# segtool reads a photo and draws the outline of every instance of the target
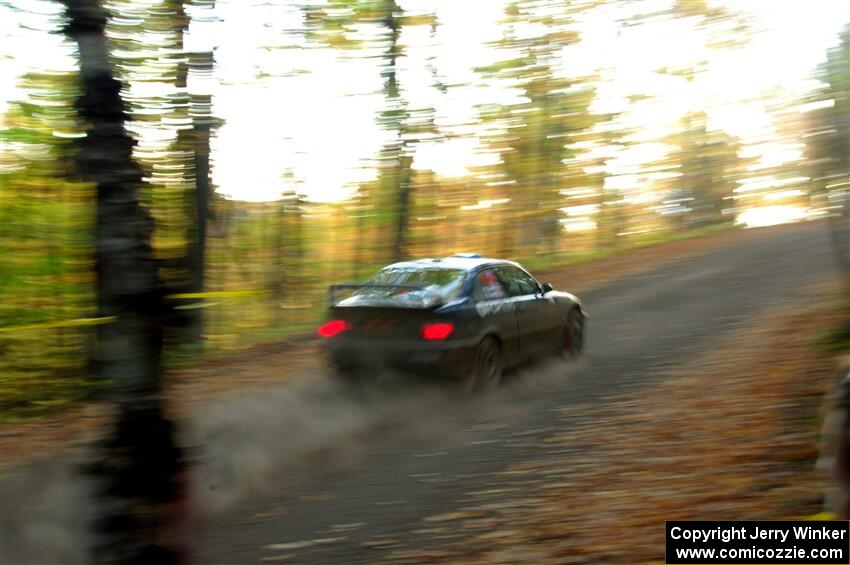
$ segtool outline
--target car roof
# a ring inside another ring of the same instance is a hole
[[[519,266],[515,263],[507,260],[484,257],[474,254],[459,254],[440,258],[426,258],[399,262],[389,265],[383,268],[400,268],[404,267],[415,268],[440,268],[457,269],[470,271],[482,266],[489,265],[510,265]]]

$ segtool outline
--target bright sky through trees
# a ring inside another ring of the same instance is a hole
[[[219,0],[214,11],[218,21],[194,23],[186,42],[190,46],[216,45],[215,84],[191,87],[213,90],[215,114],[227,118],[213,140],[214,181],[222,195],[249,201],[275,200],[283,190],[295,189],[315,201],[335,201],[351,196],[357,184],[375,177],[373,162],[387,136],[374,119],[382,107],[380,60],[366,49],[347,52],[308,44],[298,32],[302,25],[299,4],[282,0],[250,1]],[[600,79],[594,112],[626,112],[621,121],[647,142],[620,153],[608,166],[614,168],[661,158],[666,151],[661,140],[682,115],[695,108],[705,108],[712,125],[741,138],[750,155],[771,166],[800,157],[800,148],[781,145],[775,137],[772,121],[764,106],[764,94],[779,87],[792,96],[812,87],[811,73],[850,16],[850,3],[841,0],[729,2],[729,7],[752,16],[754,32],[745,49],[729,51],[706,49],[704,32],[687,19],[661,19],[634,27],[622,24],[629,11],[667,5],[664,0],[635,3],[612,3],[581,15],[582,42],[564,51],[560,72],[570,76],[597,74]],[[439,24],[433,36],[427,26],[409,26],[401,36],[407,55],[400,61],[400,82],[412,107],[434,107],[437,123],[451,139],[419,145],[414,166],[445,176],[463,176],[470,166],[491,163],[494,155],[481,153],[476,104],[509,101],[517,94],[476,73],[473,68],[492,63],[497,54],[490,43],[500,39],[504,0],[416,2],[400,2],[402,8],[436,12]],[[0,4],[3,49],[0,112],[23,95],[17,81],[26,70],[72,70],[76,64],[62,35],[44,33],[56,29],[60,5],[46,0],[23,0]],[[704,62],[704,71],[691,83],[655,72],[661,67],[684,67]],[[445,94],[433,88],[433,72],[449,87]],[[628,96],[650,96],[636,104],[629,104]],[[623,176],[610,178],[608,183],[630,183]]]

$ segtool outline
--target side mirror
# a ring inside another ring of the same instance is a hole
[[[549,283],[542,283],[541,288],[543,294],[545,294],[553,290],[554,290],[551,284]]]

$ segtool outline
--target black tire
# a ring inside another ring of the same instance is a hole
[[[572,359],[580,356],[584,348],[585,338],[585,320],[583,314],[576,308],[572,308],[564,320],[564,328],[563,341],[561,349],[561,356],[566,359]]]
[[[474,355],[473,366],[469,376],[462,385],[464,393],[486,393],[498,388],[501,381],[503,369],[501,349],[497,341],[491,337],[485,337],[476,348]]]

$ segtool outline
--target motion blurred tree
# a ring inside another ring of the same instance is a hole
[[[509,58],[478,69],[485,77],[496,79],[520,91],[521,95],[515,103],[487,105],[481,108],[481,119],[492,133],[486,136],[488,145],[500,155],[506,180],[511,183],[510,198],[517,229],[509,246],[512,250],[541,242],[551,252],[561,232],[562,209],[564,205],[563,190],[589,183],[582,168],[565,166],[564,162],[576,156],[572,145],[600,119],[588,111],[596,93],[588,77],[568,78],[558,67],[563,50],[579,41],[579,34],[573,27],[572,13],[568,4],[560,5],[544,0],[525,0],[510,3],[506,9],[505,34],[496,46],[508,54]]]
[[[733,220],[734,189],[744,174],[747,163],[739,158],[740,141],[722,131],[709,129],[706,107],[708,102],[697,85],[699,79],[710,67],[710,60],[698,60],[691,64],[660,68],[655,72],[680,80],[689,108],[682,117],[676,130],[660,141],[673,148],[665,158],[646,167],[653,185],[663,201],[655,206],[655,211],[676,219],[676,228],[692,224],[711,224]],[[705,48],[712,52],[733,51],[746,45],[752,33],[750,18],[746,14],[723,5],[704,0],[678,0],[657,12],[649,3],[649,9],[625,20],[626,25],[650,24],[660,16],[686,22],[695,33],[702,33]],[[637,3],[639,9],[644,7]]]
[[[823,158],[824,170],[828,171],[846,184],[850,171],[850,24],[848,24],[840,34],[840,43],[829,50],[826,62],[818,66],[817,77],[825,84],[814,96],[813,101],[833,101],[832,105],[813,111],[812,116],[821,127],[816,133],[816,141],[812,143],[813,158]]]
[[[412,165],[416,147],[423,137],[434,135],[433,108],[411,109],[403,96],[399,78],[399,61],[405,53],[400,38],[404,27],[418,25],[436,26],[434,14],[428,13],[406,14],[395,0],[332,0],[320,4],[309,4],[304,8],[310,37],[324,45],[346,49],[383,47],[382,58],[383,93],[386,107],[378,117],[378,122],[391,136],[381,150],[378,159],[379,178],[377,200],[378,215],[383,217],[383,210],[388,210],[392,225],[392,246],[389,252],[393,260],[400,260],[407,255],[409,223],[412,198]],[[362,38],[361,32],[370,27],[378,27],[378,42]]]
[[[100,326],[96,352],[97,368],[102,376],[114,383],[119,413],[115,432],[102,443],[101,458],[92,468],[99,481],[101,506],[96,526],[95,561],[99,563],[175,563],[182,559],[180,542],[173,537],[178,530],[175,518],[167,509],[180,497],[179,468],[180,462],[170,423],[163,417],[161,401],[163,325],[167,313],[164,292],[151,246],[153,221],[138,199],[144,174],[133,158],[134,142],[125,129],[126,116],[121,95],[121,84],[113,75],[106,36],[107,14],[96,0],[65,0],[67,23],[64,31],[78,46],[82,92],[77,101],[78,112],[88,125],[86,136],[78,141],[75,162],[78,175],[95,186],[97,204],[94,239],[98,314],[110,323]]]
[[[400,94],[397,63],[402,53],[402,49],[399,41],[403,14],[395,0],[386,0],[379,4],[379,17],[386,33],[385,67],[382,72],[384,77],[384,92],[387,108],[381,115],[379,120],[383,126],[395,136],[382,150],[380,158],[381,166],[381,181],[385,186],[390,195],[396,195],[395,214],[395,227],[393,239],[392,258],[397,261],[403,259],[406,254],[406,240],[410,198],[413,152],[409,144],[411,140],[405,138],[406,134],[407,106]]]
[[[108,24],[109,41],[113,48],[116,78],[122,81],[126,92],[125,101],[132,119],[128,124],[129,132],[138,142],[133,155],[151,180],[141,193],[143,202],[148,204],[156,222],[153,238],[154,255],[160,260],[160,275],[171,293],[198,293],[204,290],[207,228],[211,198],[209,152],[211,132],[220,122],[211,113],[212,99],[210,85],[213,73],[213,56],[210,46],[189,53],[185,41],[191,22],[214,21],[214,0],[158,0],[152,3],[135,0],[117,0],[107,6],[111,18]],[[181,342],[199,344],[203,327],[202,308],[183,309],[183,326],[175,335]]]
[[[4,126],[0,131],[0,256],[0,295],[7,298],[0,301],[0,328],[6,328],[0,339],[0,412],[36,413],[44,407],[60,405],[73,398],[84,396],[90,383],[81,378],[91,336],[89,329],[77,324],[92,311],[94,300],[91,283],[92,225],[93,193],[91,186],[69,178],[74,139],[82,135],[73,103],[79,93],[76,72],[29,72],[21,78],[20,85],[25,95],[21,100],[11,102],[3,117]],[[56,322],[69,325],[63,327],[49,327]],[[31,329],[15,330],[22,325]]]
[[[840,33],[839,44],[829,49],[826,61],[817,68],[816,76],[823,85],[802,102],[814,105],[815,109],[807,113],[808,119],[805,140],[809,171],[814,189],[825,202],[825,208],[834,210],[843,208],[844,221],[840,223],[837,215],[830,215],[833,227],[834,248],[850,281],[850,237],[841,233],[850,229],[850,23]]]
[[[276,207],[275,248],[270,293],[273,304],[279,305],[284,298],[287,291],[292,289],[296,285],[298,274],[302,269],[303,251],[303,240],[301,232],[301,219],[303,204],[302,197],[294,190],[284,190]],[[285,183],[290,186],[294,184],[294,178],[291,171],[287,170],[282,176]]]
[[[675,17],[682,18],[696,18],[698,27],[707,31],[708,37],[706,46],[711,49],[725,49],[742,47],[747,44],[752,33],[752,23],[746,14],[719,3],[708,0],[675,0],[668,12]]]
[[[597,212],[595,216],[596,230],[596,247],[601,249],[615,247],[622,241],[620,234],[626,231],[626,204],[622,191],[606,186],[608,176],[604,173],[610,161],[629,143],[629,135],[633,132],[618,123],[619,115],[613,115],[594,128],[598,138],[594,141],[598,146],[600,155],[590,160],[591,180],[595,180],[589,188],[589,203],[596,206]]]
[[[192,12],[187,15],[185,2],[179,1],[166,2],[166,8],[173,14],[169,20],[173,22],[178,61],[175,79],[175,99],[172,110],[171,122],[178,128],[174,154],[182,161],[183,178],[186,185],[187,204],[186,217],[193,219],[187,224],[185,266],[188,277],[186,289],[189,293],[203,293],[206,265],[207,226],[210,215],[211,187],[210,146],[211,130],[221,122],[212,116],[212,96],[208,88],[198,87],[210,82],[213,73],[214,59],[212,48],[191,52],[187,50],[184,38],[194,14],[204,14],[207,19],[213,19],[214,0],[191,0],[187,3]],[[190,342],[200,343],[203,332],[203,308],[189,309],[188,331],[184,334]],[[191,90],[189,83],[193,78],[195,82]]]
[[[667,140],[674,148],[668,156],[672,171],[678,172],[680,176],[671,178],[674,193],[683,201],[690,210],[689,219],[691,223],[711,224],[734,220],[734,214],[724,213],[724,209],[732,209],[734,189],[738,186],[737,182],[743,175],[743,162],[739,157],[739,144],[734,137],[721,130],[708,130],[708,117],[703,111],[686,114],[682,121],[682,127]]]

